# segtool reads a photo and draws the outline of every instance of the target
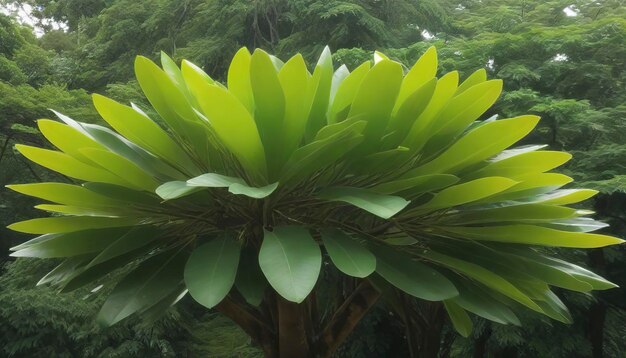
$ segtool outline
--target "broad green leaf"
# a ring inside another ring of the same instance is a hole
[[[100,251],[130,230],[126,227],[121,228],[114,228],[102,230],[88,230],[61,234],[44,241],[30,245],[28,247],[12,253],[11,256],[16,257],[30,257],[45,258],[68,257],[77,256]]]
[[[166,200],[170,200],[175,199],[189,195],[199,191],[203,190],[204,187],[192,186],[183,181],[172,181],[163,184],[158,187],[155,191],[162,199]]]
[[[527,176],[534,173],[543,173],[559,166],[565,163],[571,159],[572,155],[564,152],[550,151],[533,151],[509,157],[501,160],[495,161],[483,168],[475,172],[471,173],[471,177],[473,178],[497,175],[513,178],[522,175]]]
[[[111,260],[117,257],[125,255],[134,251],[140,248],[148,246],[156,240],[162,238],[162,234],[157,227],[149,225],[143,225],[132,228],[117,238],[103,249],[103,250],[86,265],[86,268],[93,267],[104,262]]]
[[[75,185],[60,183],[32,183],[28,184],[7,185],[7,188],[23,194],[39,198],[56,203],[68,205],[75,205],[79,206],[88,203],[89,206],[96,207],[118,207],[120,202],[109,197],[91,191],[83,187]]]
[[[605,228],[609,226],[609,224],[591,219],[592,218],[576,217],[578,218],[573,218],[556,220],[548,222],[540,223],[540,225],[546,227],[564,231],[581,232],[590,232],[598,230]]]
[[[84,255],[68,258],[66,259],[47,274],[39,281],[37,282],[37,286],[46,284],[57,285],[62,283],[70,278],[75,274],[77,270],[81,270],[85,263],[92,257],[90,253],[86,255]]]
[[[404,246],[413,245],[419,242],[419,241],[414,238],[406,236],[404,237],[394,237],[386,239],[384,239],[384,243],[395,246]]]
[[[388,124],[395,101],[399,91],[402,80],[402,68],[400,64],[392,61],[381,61],[372,68],[365,76],[359,87],[351,107],[348,117],[363,115],[363,119],[368,122],[364,132],[365,140],[363,144],[365,151],[371,152],[377,149],[378,143]]]
[[[339,86],[330,106],[328,113],[328,123],[331,124],[340,122],[344,119],[338,116],[351,106],[364,78],[370,70],[370,62],[365,62],[359,66],[344,79]]]
[[[362,278],[367,277],[376,270],[376,258],[369,250],[357,242],[347,234],[337,229],[327,229],[320,232],[323,243],[332,261],[339,270],[350,276]]]
[[[323,139],[314,141],[304,146],[297,149],[292,155],[284,167],[280,177],[280,183],[286,184],[299,181],[307,177],[321,169],[331,165],[344,156],[357,145],[362,142],[363,136],[360,134],[364,127],[361,120]]]
[[[140,223],[142,219],[130,217],[117,218],[97,217],[51,217],[47,218],[41,218],[22,221],[9,225],[7,228],[15,231],[34,234],[59,233],[66,233],[84,230],[105,228],[122,227],[135,225]]]
[[[513,324],[517,326],[521,325],[520,321],[510,308],[490,295],[485,292],[485,289],[480,288],[476,285],[464,280],[464,281],[457,279],[454,282],[459,291],[459,295],[450,300],[464,309],[486,319],[502,324]]]
[[[259,306],[263,300],[267,286],[267,281],[261,270],[257,253],[250,249],[242,249],[240,259],[240,263],[235,281],[235,285],[237,289],[242,295],[248,303],[254,306]]]
[[[454,328],[458,333],[467,338],[471,334],[472,328],[472,322],[469,316],[464,309],[454,302],[450,300],[443,300],[444,306],[449,316]]]
[[[255,123],[250,114],[240,101],[225,89],[202,82],[187,82],[198,101],[203,112],[209,120],[218,137],[224,144],[237,158],[245,169],[253,176],[262,180],[267,177],[266,157],[264,148]]]
[[[341,84],[350,74],[350,72],[345,64],[342,65],[334,72],[331,84],[329,99],[328,110],[332,107],[332,104],[336,96],[338,89]],[[328,119],[328,123],[331,123],[330,118],[327,114]]]
[[[199,67],[192,63],[184,59],[181,64],[181,78],[185,83],[185,75],[188,77],[195,76],[201,79],[207,83],[212,84],[216,82]]]
[[[88,148],[80,150],[82,154],[105,169],[129,182],[133,188],[153,192],[159,184],[155,179],[132,162],[121,156],[106,150]]]
[[[126,205],[129,203],[140,205],[146,205],[150,206],[157,205],[162,201],[154,194],[143,191],[139,191],[128,188],[112,184],[88,182],[83,184],[83,187],[90,191],[114,200],[124,202],[126,203],[121,205]],[[115,205],[119,208],[119,203]]]
[[[580,248],[594,248],[617,244],[624,242],[623,240],[613,237],[604,235],[576,232],[569,232],[556,230],[538,226],[517,224],[517,225],[492,226],[484,227],[446,227],[442,229],[456,236],[468,239],[483,241],[492,241],[508,243],[548,246]]]
[[[240,249],[239,245],[233,236],[228,235],[224,235],[198,247],[193,251],[186,264],[184,272],[184,280],[191,296],[199,303],[208,308],[212,308],[223,300],[229,292],[235,281],[239,260]]]
[[[276,175],[282,163],[283,154],[281,146],[281,141],[282,131],[285,115],[285,96],[275,68],[268,54],[264,51],[260,49],[256,49],[251,57],[250,68],[250,78],[252,89],[254,96],[255,107],[254,118],[262,142],[265,149],[265,154],[268,161],[268,173],[271,175]]]
[[[179,249],[173,252],[167,251],[149,258],[140,264],[136,269],[132,271],[117,284],[103,305],[97,317],[98,322],[104,325],[109,326],[114,324],[135,313],[144,311],[154,305],[177,289],[182,279],[184,267],[187,256],[184,250]]]
[[[426,107],[415,121],[413,125],[401,143],[402,145],[412,149],[413,153],[419,152],[430,137],[432,133],[427,130],[434,118],[450,100],[456,91],[458,84],[458,72],[454,71],[448,73],[440,78],[437,82],[435,89],[430,101]],[[404,80],[403,84],[407,81],[408,75]],[[403,100],[400,97],[397,102],[398,103]],[[416,87],[411,92],[415,91]],[[428,80],[432,78],[431,76]]]
[[[46,211],[50,213],[55,213],[76,216],[86,216],[109,217],[119,217],[123,215],[128,215],[133,209],[127,207],[121,208],[88,208],[84,206],[73,206],[50,204],[41,204],[34,206],[35,209]]]
[[[573,321],[571,315],[569,311],[563,302],[551,291],[546,290],[542,299],[536,301],[541,308],[544,314],[554,319],[566,324],[571,324]]]
[[[209,187],[213,188],[228,187],[235,183],[246,184],[242,179],[235,177],[226,176],[214,173],[206,173],[188,180],[187,181],[187,186],[198,187]]]
[[[571,208],[542,204],[526,204],[522,205],[488,208],[479,208],[475,210],[468,210],[462,211],[457,214],[452,214],[447,221],[456,224],[474,224],[506,221],[527,222],[525,223],[551,221],[557,219],[564,219],[576,216],[576,210]]]
[[[28,146],[18,144],[15,147],[20,153],[30,160],[40,165],[57,172],[79,180],[110,183],[125,186],[133,186],[129,182],[103,169],[86,164],[66,154],[60,152]]]
[[[37,121],[38,127],[42,134],[56,147],[63,152],[75,158],[88,164],[93,164],[93,162],[84,156],[80,151],[81,149],[85,148],[106,149],[106,148],[76,128],[54,121],[42,119]]]
[[[376,272],[382,276],[387,281],[399,289],[415,297],[431,301],[439,301],[451,298],[458,295],[458,292],[454,286],[446,277],[431,267],[417,261],[413,260],[401,252],[385,247],[380,246],[370,247],[377,259],[376,268]]]
[[[434,78],[437,72],[437,54],[435,46],[431,47],[419,58],[406,75],[403,80],[396,104],[396,108],[394,112],[399,109],[399,105],[405,102],[406,99],[419,88],[423,86],[427,82]]]
[[[312,290],[316,283],[320,272],[322,259],[319,247],[306,228],[282,226],[284,227],[275,227],[272,232],[266,230],[259,254],[259,264],[270,285],[284,298],[290,301],[298,303],[302,302]]]
[[[332,187],[321,190],[317,195],[323,199],[333,201],[340,201],[348,203],[373,214],[382,218],[387,219],[395,215],[407,206],[409,202],[401,197],[397,196],[379,194],[366,189],[349,187]]]
[[[192,175],[197,170],[185,152],[170,137],[159,125],[130,107],[122,105],[110,99],[94,93],[93,98],[93,102],[98,112],[109,125],[126,138],[168,161],[168,163],[176,167],[180,167]]]
[[[57,283],[60,287],[60,293],[70,292],[86,285],[92,285],[98,280],[115,271],[133,262],[136,262],[150,254],[150,248],[145,249],[138,249],[116,257],[93,266],[85,265],[76,270],[70,275]]]
[[[454,184],[459,181],[459,178],[453,175],[445,174],[436,174],[432,175],[426,175],[392,181],[374,186],[369,190],[382,194],[392,194],[402,192],[408,193],[412,196],[447,187]],[[403,193],[403,198],[408,196]]]
[[[453,174],[461,170],[488,158],[508,147],[528,134],[538,123],[539,117],[528,115],[491,122],[477,128],[471,131],[462,137],[445,151],[434,159],[419,167],[408,172],[404,177],[413,176],[418,174],[451,173]]]
[[[490,80],[474,86],[460,94],[452,98],[439,114],[437,114],[429,129],[431,137],[427,143],[425,150],[428,154],[436,152],[446,146],[467,128],[474,121],[487,111],[495,102],[502,90],[502,80]]]
[[[328,106],[333,74],[333,68],[332,55],[327,45],[322,52],[315,68],[307,89],[305,106],[310,109],[308,112],[307,127],[305,133],[305,139],[307,142],[311,140],[321,127],[328,123],[326,116]]]
[[[500,177],[489,177],[478,179],[449,187],[440,191],[428,202],[417,208],[420,210],[434,210],[456,206],[473,202],[485,198],[503,191],[513,186],[517,183],[511,179]]]
[[[112,152],[124,157],[136,164],[160,180],[165,181],[187,177],[188,175],[184,173],[135,144],[109,129],[101,126],[84,123],[79,124],[92,138],[106,147]]]
[[[347,131],[353,131],[358,133],[362,133],[366,126],[367,122],[363,120],[363,116],[356,116],[347,119],[338,123],[329,124],[321,128],[315,136],[314,141],[320,141],[334,136]]]
[[[251,56],[247,48],[243,47],[237,51],[231,62],[228,72],[228,80],[227,78],[228,89],[244,106],[250,114],[254,114],[254,98],[251,85],[250,74],[250,68]]]
[[[385,145],[388,147],[399,144],[406,135],[420,115],[425,109],[431,99],[436,87],[437,79],[433,78],[417,89],[405,99],[403,103],[397,105],[397,110],[392,116],[387,128],[386,132],[390,133],[388,138],[385,139]]]
[[[457,90],[456,95],[458,95],[466,90],[487,80],[486,70],[483,68],[475,71],[462,82],[459,86]]]
[[[134,68],[137,80],[145,95],[154,108],[173,131],[180,137],[186,138],[190,130],[186,125],[184,118],[196,118],[194,111],[185,96],[167,74],[158,66],[146,57],[140,56],[136,56]]]
[[[252,198],[259,199],[265,198],[271,194],[275,191],[279,184],[278,182],[261,187],[253,187],[243,184],[238,183],[234,183],[229,186],[229,192],[233,194],[240,195],[244,195]]]
[[[442,254],[432,250],[426,250],[421,256],[457,271],[459,273],[475,280],[481,283],[487,287],[496,291],[534,310],[541,311],[535,302],[534,302],[510,282],[502,277],[479,265]]]
[[[588,189],[565,189],[563,190],[557,190],[552,193],[547,194],[537,197],[534,201],[540,202],[545,204],[562,205],[566,205],[580,202],[588,199],[596,195],[599,191]]]
[[[307,70],[303,57],[299,53],[293,57],[283,66],[278,75],[279,80],[282,87],[285,98],[285,112],[281,135],[282,144],[280,153],[285,162],[291,153],[298,147],[302,140],[306,128],[308,116],[308,110],[306,107],[306,97],[302,94],[306,93],[310,75]]]

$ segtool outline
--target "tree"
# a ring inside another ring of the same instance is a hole
[[[12,190],[51,202],[37,206],[55,216],[28,220],[9,226],[16,231],[42,235],[14,248],[14,256],[66,259],[41,280],[68,292],[93,282],[119,267],[133,267],[115,286],[97,318],[110,326],[136,313],[152,317],[180,300],[187,292],[204,307],[214,307],[232,319],[259,344],[267,356],[330,356],[382,295],[398,309],[407,309],[406,296],[427,300],[436,312],[447,312],[456,330],[467,336],[473,327],[466,310],[499,323],[520,324],[514,310],[523,306],[565,323],[571,320],[568,310],[549,286],[584,292],[616,286],[583,268],[550,256],[542,247],[602,247],[622,240],[589,232],[607,225],[585,217],[588,213],[565,206],[594,196],[595,190],[559,189],[572,178],[547,172],[569,160],[569,154],[528,146],[505,150],[528,134],[538,122],[536,115],[477,121],[499,97],[503,82],[487,79],[484,69],[476,72],[459,85],[455,71],[436,79],[437,60],[434,48],[429,49],[404,76],[402,65],[377,52],[373,66],[367,61],[350,73],[343,65],[334,71],[330,51],[326,49],[310,75],[300,54],[284,63],[260,49],[251,54],[242,48],[231,62],[226,87],[186,60],[180,70],[168,56],[162,55],[162,69],[143,56],[134,61],[138,83],[162,121],[165,130],[137,106],[128,107],[100,95],[93,96],[95,108],[115,131],[57,114],[65,124],[47,120],[37,122],[42,133],[59,151],[21,145],[16,148],[30,160],[77,180],[77,184],[47,183],[11,185]],[[436,356],[439,346],[424,348],[423,355]],[[331,288],[317,282],[320,274],[326,278]]]

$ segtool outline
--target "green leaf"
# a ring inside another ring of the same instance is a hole
[[[362,278],[369,276],[376,268],[376,257],[366,248],[358,243],[347,234],[337,229],[327,229],[320,232],[323,243],[332,261],[339,270],[350,276]]]
[[[380,139],[388,124],[395,101],[399,91],[402,80],[402,68],[400,64],[396,62],[386,60],[378,63],[366,74],[357,92],[351,107],[348,117],[362,115],[368,123],[364,131],[365,139],[363,146],[367,152],[371,152],[378,148]]]
[[[434,118],[449,101],[456,91],[458,83],[458,72],[454,71],[446,74],[438,80],[433,94],[430,101],[426,107],[415,121],[413,125],[400,144],[411,149],[413,154],[419,152],[430,137],[431,132],[427,130]],[[401,95],[397,102],[401,102]],[[403,83],[407,81],[408,74]],[[417,86],[411,92],[416,90]]]
[[[113,198],[93,192],[84,187],[69,184],[59,183],[33,183],[29,184],[6,185],[6,187],[19,193],[39,198],[60,204],[81,206],[87,203],[92,207],[118,207],[121,203]]]
[[[88,158],[103,168],[116,175],[123,178],[132,185],[133,188],[140,190],[144,190],[152,193],[160,184],[150,175],[131,161],[119,155],[106,150],[87,148],[79,151]]]
[[[306,228],[285,226],[275,227],[272,232],[266,230],[259,254],[259,264],[270,285],[284,298],[290,301],[298,303],[302,302],[312,290],[316,283],[320,272],[322,259],[319,247]]]
[[[45,258],[68,257],[77,256],[101,251],[109,245],[115,240],[130,230],[126,227],[114,228],[102,230],[89,230],[60,234],[41,242],[31,244],[24,248],[11,254],[10,256],[17,257],[30,257]]]
[[[242,47],[237,52],[233,58],[230,65],[227,78],[228,90],[242,103],[249,113],[254,113],[254,98],[251,85],[250,74],[250,68],[251,56],[246,47]]]
[[[437,72],[437,55],[436,48],[432,46],[419,58],[406,75],[403,80],[396,104],[396,108],[394,113],[398,110],[400,105],[404,103],[408,97],[427,82],[433,79]]]
[[[459,86],[455,95],[458,95],[470,88],[481,83],[486,81],[487,79],[486,69],[482,68],[477,70],[465,79]]]
[[[485,290],[467,281],[458,279],[454,282],[459,291],[459,295],[450,300],[464,309],[486,319],[502,324],[513,324],[517,326],[521,325],[520,321],[511,309],[501,302],[485,292]]]
[[[444,148],[460,134],[474,121],[487,111],[495,102],[502,90],[502,80],[491,80],[479,84],[472,87],[458,95],[454,96],[438,115],[437,114],[429,129],[430,135],[425,151],[428,154],[436,152]]]
[[[233,236],[228,235],[224,235],[198,247],[193,251],[186,264],[184,272],[184,280],[191,296],[199,303],[208,308],[212,308],[223,300],[229,292],[235,281],[239,260],[240,249],[239,245]]]
[[[328,107],[330,90],[332,85],[333,69],[332,55],[327,45],[322,52],[315,68],[307,89],[305,106],[310,109],[308,112],[307,127],[305,133],[305,139],[307,142],[311,140],[321,127],[327,124],[326,112]]]
[[[443,300],[444,306],[449,316],[455,330],[462,336],[466,338],[471,334],[472,328],[472,322],[469,316],[464,309],[454,302],[450,300]]]
[[[197,169],[188,156],[168,134],[149,118],[130,107],[122,105],[110,99],[94,93],[93,98],[93,102],[98,112],[107,123],[123,136],[147,150],[165,159],[169,164],[182,169],[191,174],[195,173]]]
[[[170,200],[175,199],[189,195],[204,189],[201,187],[188,185],[187,182],[181,181],[172,181],[163,184],[158,187],[155,191],[162,199],[166,200]]]
[[[398,196],[385,195],[372,192],[366,189],[347,187],[330,187],[322,190],[318,195],[322,199],[333,201],[343,201],[360,208],[366,211],[385,219],[392,217],[406,207],[410,202]]]
[[[490,208],[478,208],[475,210],[465,210],[451,216],[445,220],[457,224],[475,224],[495,222],[511,221],[531,223],[534,222],[548,222],[557,219],[563,219],[572,217],[576,215],[576,209],[558,206],[539,204],[527,204],[520,205]]]
[[[471,173],[471,178],[475,178],[495,175],[500,176],[505,176],[511,178],[522,175],[526,176],[535,173],[542,173],[553,169],[565,163],[571,159],[571,154],[563,152],[551,151],[533,151],[512,156],[501,160],[495,161],[480,170]]]
[[[306,92],[310,75],[307,70],[303,57],[299,53],[293,57],[283,66],[278,75],[279,80],[282,87],[285,98],[285,112],[281,135],[282,144],[280,153],[283,158],[283,164],[298,146],[302,140],[307,125],[308,113],[308,109],[306,106],[306,96],[302,95]]]
[[[488,158],[498,153],[524,137],[535,127],[540,117],[528,115],[513,118],[500,120],[487,123],[471,131],[462,137],[439,156],[427,163],[419,167],[408,172],[405,177],[421,174],[448,173],[455,173],[461,170]]]
[[[396,104],[397,109],[393,114],[386,131],[390,133],[390,137],[385,139],[385,145],[387,148],[398,145],[406,135],[420,115],[425,109],[431,99],[436,87],[437,81],[435,77],[411,93],[400,105]]]
[[[15,223],[8,226],[9,229],[20,232],[35,234],[58,233],[66,233],[90,229],[94,229],[118,227],[130,226],[135,225],[140,223],[142,219],[130,217],[113,218],[103,217],[82,217],[55,217],[32,219]]]
[[[282,163],[281,159],[283,155],[281,145],[281,140],[285,111],[285,96],[275,68],[268,54],[264,51],[260,49],[256,49],[251,57],[250,68],[250,77],[255,104],[255,113],[254,117],[262,143],[265,149],[265,153],[268,160],[268,173],[276,175]]]
[[[205,187],[216,188],[227,187],[232,194],[245,195],[257,199],[261,199],[268,196],[278,187],[278,183],[269,184],[269,185],[261,187],[253,187],[249,186],[240,178],[226,176],[214,173],[208,173],[188,180],[186,184],[187,187]],[[181,191],[185,192],[185,190],[181,185]]]
[[[624,240],[609,236],[604,235],[576,232],[569,232],[556,230],[538,226],[517,224],[519,225],[511,225],[480,227],[441,227],[447,232],[463,238],[482,241],[492,241],[510,243],[561,247],[584,248],[594,248],[617,244],[624,242]]]
[[[17,144],[15,148],[28,159],[40,165],[57,172],[76,179],[88,181],[111,183],[123,186],[133,186],[129,182],[115,175],[104,169],[86,164],[66,154],[60,152]]]
[[[517,183],[511,179],[500,177],[489,177],[478,179],[449,187],[440,191],[428,202],[419,207],[418,210],[434,210],[451,207],[473,202],[493,195],[503,191],[513,186]]]
[[[187,83],[199,103],[204,114],[209,120],[214,131],[227,148],[235,155],[242,165],[251,175],[262,180],[267,177],[267,172],[265,151],[255,123],[251,115],[238,99],[226,90],[220,87],[197,81],[192,82],[186,77]]]
[[[279,184],[277,181],[276,183],[270,184],[266,186],[260,187],[251,187],[245,184],[235,183],[229,186],[229,192],[233,194],[240,195],[244,195],[256,199],[261,199],[266,197],[273,193],[277,188]]]
[[[145,247],[152,243],[156,240],[162,238],[162,234],[157,227],[148,225],[143,225],[134,227],[129,230],[122,235],[113,239],[116,239],[100,251],[98,255],[91,260],[86,266],[86,268],[90,268],[102,263],[127,254],[140,248]]]
[[[359,66],[344,79],[339,86],[335,95],[330,105],[328,113],[328,123],[331,124],[340,122],[344,119],[339,115],[349,109],[360,87],[363,80],[369,71],[370,69],[370,62],[365,62]]]
[[[417,261],[413,260],[401,252],[386,247],[376,246],[371,248],[377,259],[376,272],[393,285],[406,293],[415,297],[431,301],[439,301],[451,298],[458,295],[458,292],[452,283],[443,275],[432,268]]]
[[[542,311],[533,301],[510,282],[498,275],[479,265],[456,258],[445,255],[432,250],[427,250],[421,254],[421,256],[453,269],[461,274],[471,278],[496,291],[536,311]]]
[[[37,121],[38,127],[41,132],[46,138],[51,143],[61,151],[79,160],[88,164],[93,165],[93,161],[83,155],[79,150],[86,148],[102,149],[106,150],[106,147],[97,142],[76,128],[53,121],[43,119]]]
[[[181,249],[175,252],[167,251],[149,258],[140,264],[136,269],[132,271],[117,284],[103,305],[97,317],[98,322],[107,326],[112,325],[137,312],[143,311],[158,303],[162,299],[168,296],[176,290],[182,280],[184,267],[188,255]]]
[[[245,184],[245,183],[242,179],[235,177],[226,176],[214,173],[206,173],[188,180],[186,182],[188,186],[197,187],[208,187],[213,188],[228,187],[234,183]]]

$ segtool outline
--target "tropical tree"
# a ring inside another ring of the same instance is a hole
[[[242,49],[232,59],[226,85],[214,81],[198,67],[184,60],[180,68],[163,53],[160,67],[142,56],[134,61],[137,80],[153,109],[126,106],[98,94],[92,98],[97,111],[112,128],[76,121],[56,112],[62,123],[45,119],[38,122],[39,129],[58,151],[18,144],[17,149],[30,160],[73,179],[76,183],[43,183],[10,185],[12,190],[47,201],[37,207],[54,215],[15,223],[10,229],[39,236],[14,248],[13,256],[65,259],[39,282],[54,285],[63,293],[87,285],[109,284],[103,277],[124,266],[129,272],[114,286],[97,319],[109,326],[137,313],[151,318],[189,294],[201,305],[219,310],[243,328],[269,357],[331,356],[381,296],[394,308],[407,296],[442,304],[457,331],[467,337],[473,325],[467,311],[498,323],[520,325],[516,312],[524,307],[565,323],[572,319],[551,286],[581,292],[611,288],[615,285],[585,269],[552,256],[548,247],[595,248],[623,242],[614,237],[590,233],[607,225],[587,217],[591,212],[567,207],[595,195],[594,189],[562,189],[572,178],[550,171],[571,159],[568,153],[544,150],[542,144],[509,148],[528,134],[540,120],[536,115],[480,120],[500,95],[502,81],[487,80],[485,70],[478,70],[459,85],[457,71],[438,77],[436,49],[431,48],[405,73],[403,66],[380,53],[350,72],[344,65],[335,70],[327,47],[310,74],[301,55],[296,55],[285,63],[263,51]]]

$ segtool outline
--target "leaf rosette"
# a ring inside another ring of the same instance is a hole
[[[250,54],[244,47],[233,57],[225,86],[185,60],[180,68],[163,53],[160,67],[142,56],[134,62],[137,79],[152,108],[123,105],[100,95],[93,95],[94,106],[110,127],[78,122],[57,112],[60,122],[40,119],[38,128],[56,150],[17,145],[18,150],[32,161],[75,180],[75,184],[57,183],[15,184],[11,189],[46,201],[36,207],[54,215],[15,223],[10,229],[39,236],[14,248],[13,256],[65,259],[41,281],[68,291],[93,283],[117,269],[131,264],[133,268],[113,289],[98,318],[111,325],[135,313],[156,314],[180,300],[187,292],[202,305],[213,308],[235,289],[250,304],[257,305],[274,292],[290,302],[303,302],[316,285],[325,261],[333,264],[342,274],[371,281],[381,292],[392,287],[417,298],[443,302],[457,330],[466,336],[472,330],[468,312],[502,323],[520,324],[514,310],[522,306],[566,323],[571,319],[566,307],[550,288],[557,287],[584,293],[616,286],[585,269],[551,256],[549,247],[592,248],[619,243],[617,238],[590,232],[607,226],[586,216],[592,213],[567,206],[594,196],[595,190],[562,189],[572,178],[550,171],[570,160],[570,155],[537,145],[516,146],[540,121],[536,116],[480,120],[497,100],[502,88],[501,80],[487,80],[485,70],[478,70],[459,84],[457,71],[437,77],[437,55],[432,47],[409,69],[381,54],[350,72],[344,65],[335,70],[327,47],[311,73],[299,54],[284,62],[259,49]]]

